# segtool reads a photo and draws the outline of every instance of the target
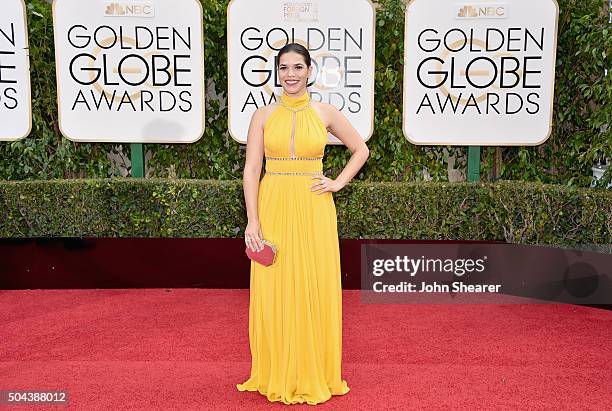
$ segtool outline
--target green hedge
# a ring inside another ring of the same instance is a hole
[[[339,233],[341,238],[463,240],[496,240],[514,243],[563,245],[612,244],[612,191],[599,188],[591,189],[513,181],[490,183],[444,183],[440,182],[414,183],[353,181],[334,195],[338,215]],[[4,214],[0,222],[0,237],[210,237],[242,237],[247,222],[241,180],[210,180],[109,178],[95,179],[11,181],[0,182],[0,204]]]
[[[568,185],[589,186],[593,159],[612,155],[612,131],[608,125],[612,123],[612,75],[604,76],[604,68],[610,68],[609,58],[612,48],[607,14],[603,0],[558,0],[560,10],[553,134],[545,144],[535,147],[507,147],[501,149],[501,179],[535,181]],[[29,137],[18,142],[0,143],[0,179],[16,180],[27,179],[100,178],[120,175],[108,158],[109,153],[123,152],[129,155],[129,147],[115,144],[92,144],[74,143],[61,137],[58,128],[51,6],[45,0],[27,0],[33,101],[33,130]],[[381,0],[377,2],[376,24],[375,133],[368,142],[371,154],[370,160],[355,178],[368,181],[420,181],[430,176],[435,181],[447,181],[447,165],[443,153],[445,147],[412,145],[402,135],[402,107],[404,4],[402,0]],[[206,179],[240,179],[245,158],[245,146],[235,142],[227,133],[227,109],[212,99],[207,99],[205,136],[198,142],[190,145],[145,145],[153,156],[149,163],[153,176]],[[226,13],[228,0],[208,0],[202,2],[204,10],[206,74],[220,96],[227,94]],[[337,175],[350,157],[350,153],[344,146],[329,146],[326,151],[325,168],[332,175]],[[492,181],[497,178],[493,172],[494,148],[484,148],[482,152],[482,179]],[[450,152],[462,156],[466,151],[466,147],[446,147]],[[465,166],[465,160],[459,160],[455,167]],[[610,170],[601,185],[610,180]]]

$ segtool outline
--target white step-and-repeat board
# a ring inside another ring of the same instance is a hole
[[[228,7],[227,19],[228,31],[228,78],[229,132],[233,139],[245,144],[252,114],[258,108],[274,101],[274,95],[278,96],[283,93],[278,79],[275,60],[279,50],[285,45],[293,42],[300,43],[308,49],[314,66],[308,89],[313,100],[333,104],[344,114],[364,139],[369,139],[374,130],[374,57],[375,9],[369,0],[330,0],[301,2],[278,0],[232,0]],[[339,139],[330,134],[327,141],[333,144],[342,144]]]
[[[60,130],[65,137],[78,142],[173,143],[190,143],[200,139],[204,131],[204,62],[202,6],[198,0],[112,2],[108,1],[54,0],[53,9]]]
[[[463,2],[443,0],[413,0],[406,9],[404,56],[404,134],[411,143],[427,145],[483,145],[494,146],[542,144],[550,135],[552,123],[558,8],[556,0],[522,0]]]
[[[31,112],[31,102],[28,41],[26,15],[26,7],[23,0],[7,0],[2,2],[2,10],[0,14],[0,141],[12,141],[22,139],[30,133],[32,121]]]

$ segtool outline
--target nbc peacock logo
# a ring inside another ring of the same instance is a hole
[[[507,18],[507,5],[503,4],[490,4],[486,5],[481,5],[477,6],[469,5],[465,5],[460,8],[457,13],[457,19],[479,19],[486,18],[484,19],[499,18]]]
[[[458,13],[458,17],[462,18],[471,17],[475,17],[479,16],[475,8],[471,6],[465,6],[460,9]]]
[[[105,15],[125,15],[125,7],[124,7],[118,3],[111,3],[106,6]]]
[[[128,3],[120,2],[108,2],[105,6],[104,17],[148,17],[150,18],[155,16],[155,8],[153,3],[149,2],[126,2]]]

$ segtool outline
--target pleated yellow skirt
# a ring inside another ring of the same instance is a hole
[[[336,210],[331,191],[317,195],[309,190],[314,181],[311,175],[282,175],[266,174],[260,182],[259,197],[259,216],[264,238],[274,242],[278,249],[275,263],[267,267],[251,261],[249,320],[249,334],[252,363],[250,379],[236,386],[241,391],[258,391],[272,401],[280,401],[286,404],[307,403],[312,405],[326,401],[333,395],[341,395],[350,391],[347,382],[341,379],[342,333],[342,307],[341,278]]]

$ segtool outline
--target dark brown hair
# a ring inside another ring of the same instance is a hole
[[[311,67],[311,58],[310,54],[306,48],[300,44],[296,43],[288,43],[279,50],[277,58],[277,68],[280,63],[280,59],[283,54],[290,52],[294,52],[300,54],[304,59],[307,67]]]

